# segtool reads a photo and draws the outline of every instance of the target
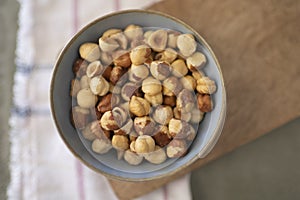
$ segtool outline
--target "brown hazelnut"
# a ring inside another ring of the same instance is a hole
[[[129,141],[127,136],[121,135],[114,135],[112,138],[112,145],[115,149],[120,150],[126,151],[125,150],[129,149]]]
[[[197,96],[198,108],[201,110],[199,111],[206,112],[211,112],[213,108],[213,103],[211,99],[211,96],[207,94],[198,94]]]
[[[140,135],[136,140],[134,144],[135,144],[134,148],[136,153],[141,154],[152,152],[154,151],[155,147],[155,142],[153,138],[151,136],[147,135]]]
[[[197,84],[196,89],[199,93],[204,94],[211,94],[215,93],[216,89],[217,89],[216,86],[215,82],[208,77],[206,76],[203,77],[199,79],[197,79]]]
[[[177,77],[181,77],[185,76],[188,72],[188,69],[186,65],[184,60],[182,59],[179,59],[175,60],[175,61],[171,63],[172,70],[172,74]]]
[[[152,61],[150,67],[150,71],[153,77],[159,80],[163,80],[167,78],[169,76],[171,72],[171,68],[169,64],[167,62],[163,61]]]
[[[112,84],[116,85],[117,83],[120,79],[125,73],[127,71],[123,70],[125,69],[119,66],[114,66],[112,69],[110,76],[110,78],[109,79]]]
[[[111,101],[112,97],[112,93],[110,93],[106,95],[102,97],[102,98],[98,104],[97,106],[97,110],[102,113],[103,113],[112,109],[112,105]]]
[[[176,104],[176,97],[174,96],[164,96],[163,99],[163,103],[164,105],[168,105],[172,107],[174,107]]]
[[[140,97],[132,96],[132,97],[129,103],[129,108],[130,112],[136,116],[141,117],[149,114],[150,110],[150,105],[147,100],[144,99]]]
[[[114,61],[114,65],[119,66],[126,68],[130,67],[131,66],[131,62],[130,58],[129,53],[130,52],[126,51],[120,50],[122,51],[117,51],[113,56],[114,58],[113,63]]]
[[[71,118],[74,126],[78,129],[83,129],[87,124],[89,120],[89,117],[90,113],[88,109],[80,107],[81,106],[74,106],[72,109]]]
[[[148,77],[149,73],[149,69],[144,64],[140,65],[136,65],[132,64],[130,70],[128,71],[129,73],[129,80],[133,82],[138,82],[143,80]]]
[[[167,125],[169,122],[173,117],[173,112],[171,107],[169,106],[160,105],[156,107],[153,114],[153,119],[157,122],[162,125]]]
[[[111,131],[109,130],[115,130],[119,129],[118,123],[114,120],[114,117],[112,111],[108,111],[106,112],[102,115],[102,116],[100,120],[100,124],[103,129]]]
[[[148,41],[148,43],[153,50],[157,52],[161,52],[162,51],[166,48],[168,37],[167,31],[162,29],[160,29],[155,31],[149,36]]]
[[[102,74],[102,75],[108,82],[110,79],[112,68],[112,66],[107,66],[104,70]]]
[[[162,89],[161,82],[158,80],[152,77],[149,77],[145,79],[142,83],[142,91],[146,94],[150,95],[154,95],[160,93]]]
[[[131,50],[130,55],[130,57],[132,64],[136,65],[140,65],[146,62],[149,58],[151,54],[151,48],[146,45],[141,45],[139,46],[138,46]]]
[[[154,132],[155,122],[148,116],[145,116],[141,117],[135,117],[134,120],[134,128],[136,132],[140,135],[152,135]]]
[[[186,154],[187,150],[187,145],[185,141],[184,140],[174,139],[168,144],[168,145],[166,149],[167,156],[170,158],[176,158],[181,157]]]
[[[155,139],[155,143],[161,147],[163,147],[170,143],[170,142],[172,139],[171,135],[169,133],[168,127],[166,126],[159,125],[155,130],[155,134],[153,136],[154,141]]]
[[[177,78],[173,76],[172,76],[168,78],[163,81],[163,94],[167,96],[174,96],[178,95],[178,94],[182,89],[182,85],[178,78]]]
[[[193,108],[196,103],[196,98],[194,93],[187,89],[184,89],[178,94],[176,102],[176,106],[180,112],[190,112]]]

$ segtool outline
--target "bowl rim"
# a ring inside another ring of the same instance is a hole
[[[208,155],[213,148],[221,134],[224,124],[226,116],[226,93],[222,71],[219,62],[207,41],[194,29],[192,27],[181,20],[168,14],[157,11],[152,10],[136,9],[129,9],[125,10],[112,12],[103,16],[98,17],[92,20],[86,24],[69,39],[63,48],[60,52],[55,62],[51,77],[50,88],[49,93],[50,91],[50,109],[53,121],[58,132],[64,143],[67,147],[72,153],[72,154],[89,168],[96,172],[106,176],[107,178],[125,181],[132,181],[136,182],[141,181],[146,181],[158,179],[173,175],[181,171],[189,166],[194,162],[200,158],[203,158]],[[108,173],[99,169],[95,167],[84,159],[74,150],[65,137],[56,117],[55,109],[53,98],[54,100],[53,92],[56,73],[65,53],[74,41],[85,31],[90,27],[102,20],[109,18],[113,16],[127,13],[136,13],[153,14],[167,18],[179,24],[192,32],[195,36],[207,49],[211,55],[216,64],[217,69],[220,76],[221,91],[222,95],[221,110],[220,114],[216,123],[217,124],[212,134],[200,152],[187,162],[171,171],[167,173],[162,174],[150,177],[142,178],[132,178],[120,176]]]

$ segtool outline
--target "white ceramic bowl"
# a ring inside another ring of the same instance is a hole
[[[205,40],[194,30],[183,22],[175,18],[159,12],[140,10],[128,10],[110,14],[93,21],[80,30],[66,45],[59,56],[55,65],[51,82],[50,96],[52,116],[58,131],[64,142],[74,155],[90,168],[109,177],[123,180],[138,181],[155,179],[171,175],[188,166],[198,159],[206,156],[211,150],[219,138],[224,123],[226,110],[226,97],[222,73],[218,62],[213,52]],[[206,114],[198,129],[197,135],[193,142],[187,155],[178,159],[168,161],[159,165],[156,165],[145,162],[137,166],[132,166],[128,164],[123,160],[117,160],[112,152],[105,155],[98,155],[92,152],[90,148],[90,142],[85,140],[76,130],[72,125],[70,121],[70,112],[72,101],[69,95],[70,89],[70,82],[74,76],[72,69],[73,62],[78,58],[78,50],[80,45],[85,42],[93,41],[97,42],[100,35],[106,30],[112,28],[118,28],[123,29],[130,24],[136,24],[145,27],[158,27],[175,30],[184,33],[192,33],[200,45],[198,48],[207,56],[207,63],[203,71],[216,82],[217,90],[212,96],[214,104],[214,108],[212,112]]]

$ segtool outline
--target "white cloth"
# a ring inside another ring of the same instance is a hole
[[[10,122],[12,128],[10,133],[11,143],[11,182],[7,192],[10,200],[61,199],[86,200],[101,199],[117,199],[106,178],[81,164],[70,152],[63,143],[56,130],[51,118],[49,106],[49,88],[50,78],[54,62],[59,52],[73,34],[82,26],[95,18],[116,10],[132,8],[142,8],[159,0],[92,0],[88,1],[82,0],[19,0],[20,4],[19,23],[19,29],[17,41],[16,60],[17,69],[15,74],[14,97],[14,105]],[[175,199],[191,199],[189,176],[188,175],[137,199],[141,200],[154,199],[158,200]]]

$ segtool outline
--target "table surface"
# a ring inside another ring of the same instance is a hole
[[[288,1],[274,0],[259,1],[217,0],[206,1],[202,0],[186,0],[183,5],[181,0],[165,0],[154,5],[148,9],[164,12],[178,18],[190,25],[203,36],[213,49],[220,63],[224,78],[227,95],[228,108],[226,120],[222,134],[216,146],[208,156],[195,162],[175,175],[141,184],[134,182],[124,182],[117,180],[109,180],[112,187],[120,199],[131,199],[151,191],[235,149],[300,116],[300,61],[299,57],[300,47],[300,28],[299,24],[300,14],[300,1],[292,0]]]

